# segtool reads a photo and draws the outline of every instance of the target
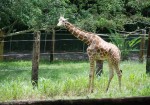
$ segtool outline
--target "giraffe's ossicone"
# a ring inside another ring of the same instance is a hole
[[[76,37],[80,40],[82,41],[88,45],[87,52],[87,53],[89,57],[90,65],[89,82],[89,92],[93,92],[94,87],[94,83],[95,65],[95,61],[100,60],[106,60],[108,61],[109,69],[109,79],[108,84],[106,90],[107,91],[109,87],[111,81],[114,75],[114,71],[116,71],[118,78],[120,91],[121,89],[121,80],[122,74],[119,65],[121,57],[121,54],[119,48],[115,45],[111,43],[107,42],[97,35],[97,34],[85,31],[80,29],[81,28],[76,27],[68,21],[68,20],[61,16],[57,25],[58,26],[63,26]]]

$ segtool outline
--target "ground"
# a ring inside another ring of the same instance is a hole
[[[90,94],[87,91],[88,87],[89,73],[89,62],[87,61],[56,61],[52,63],[48,62],[50,61],[42,60],[40,61],[39,70],[39,86],[37,89],[33,89],[31,82],[31,74],[32,64],[30,60],[11,60],[13,61],[8,61],[0,62],[0,101],[21,100],[30,100],[57,99],[76,99],[83,98],[81,99],[94,98],[109,98],[122,97],[145,96],[150,96],[150,76],[145,73],[146,71],[145,69],[146,65],[144,61],[144,63],[140,63],[137,61],[122,61],[121,64],[121,69],[123,70],[122,83],[122,92],[119,92],[118,80],[116,74],[112,81],[108,92],[106,93],[105,91],[108,80],[108,66],[106,61],[104,64],[104,72],[102,76],[100,77],[96,76],[95,79],[95,86],[94,93]]]

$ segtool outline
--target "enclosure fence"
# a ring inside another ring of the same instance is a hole
[[[62,55],[63,59],[65,58],[72,59],[79,57],[80,59],[84,59],[88,57],[82,57],[87,55],[85,50],[87,47],[85,44],[78,40],[73,37],[75,36],[68,34],[56,33],[54,37],[49,33],[42,33],[41,35],[41,31],[36,31],[33,33],[28,33],[26,36],[25,34],[19,35],[20,37],[19,39],[18,35],[16,40],[14,36],[9,37],[10,39],[1,40],[0,47],[1,47],[1,51],[0,57],[1,59],[11,57],[9,58],[14,59],[14,56],[18,56],[22,59],[23,57],[31,59],[31,54],[32,56],[32,70],[31,79],[33,87],[34,88],[38,86],[38,77],[39,61],[41,57],[39,56],[41,55],[45,55],[45,58],[49,58],[47,57],[49,54],[50,60],[51,61],[53,61],[54,56],[59,55]],[[109,42],[111,40],[112,42],[117,44],[118,46],[121,45],[120,49],[123,54],[127,56],[129,52],[138,52],[140,62],[143,63],[144,59],[144,54],[146,50],[147,50],[148,55],[147,53],[146,73],[150,73],[150,30],[148,35],[146,32],[146,30],[142,30],[142,33],[136,33],[138,32],[131,33],[127,33],[116,36],[117,35],[116,33],[114,37],[113,38],[109,37],[111,35],[103,34],[97,34],[105,40]],[[99,63],[96,62],[98,68],[96,72],[98,73],[99,71],[103,70],[103,62],[99,62]],[[132,50],[134,49],[130,49],[130,47],[133,47],[133,45],[138,49]],[[148,45],[148,50],[146,49],[147,43]],[[137,40],[137,35],[139,40],[138,42]],[[59,56],[58,59],[62,58]],[[126,43],[126,42],[130,42],[131,43]],[[78,54],[82,54],[82,56],[80,55]],[[74,56],[73,58],[72,56],[73,54]],[[69,56],[70,53],[71,56]]]
[[[50,53],[54,55],[54,59],[72,59],[70,60],[77,59],[87,59],[86,48],[87,50],[87,45],[85,44],[81,41],[76,38],[65,30],[61,30],[63,31],[56,32],[55,39],[56,40],[53,40],[51,39],[52,35],[51,33],[42,32],[41,34],[40,47],[40,54],[42,58],[48,59],[50,57]],[[34,33],[23,33],[25,34],[20,34],[16,36],[10,36],[5,38],[5,40],[2,40],[1,43],[3,43],[3,51],[3,55],[1,52],[0,56],[4,58],[5,59],[31,59],[32,56],[33,42],[35,42],[34,38],[33,37]],[[125,42],[133,40],[136,38],[139,38],[139,41],[141,41],[134,46],[136,48],[128,48],[131,46],[127,46],[127,48],[120,48],[121,52],[128,52],[129,54],[133,54],[137,56],[137,55],[143,59],[142,57],[146,54],[148,41],[148,30],[146,33],[146,29],[139,30],[134,31],[136,32],[121,32],[119,33],[120,37],[118,37],[114,36],[115,39],[113,43],[111,39],[110,38],[111,34],[96,34],[98,35],[108,42],[112,42],[112,43],[116,44],[115,41],[125,41]],[[55,44],[55,51],[53,52],[51,52],[52,48],[52,42],[56,43]],[[118,45],[123,43],[124,42],[119,42]],[[128,44],[129,43],[125,43],[123,44]],[[135,42],[130,42],[133,43]]]

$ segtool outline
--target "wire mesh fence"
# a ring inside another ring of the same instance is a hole
[[[55,40],[53,40],[51,39],[52,35],[51,33],[43,32],[41,34],[40,46],[41,58],[45,59],[49,59],[51,51],[52,41],[55,41],[55,52],[53,52],[53,53],[55,57],[54,59],[77,59],[88,59],[86,52],[87,46],[86,44],[76,38],[65,30],[61,30],[61,31],[56,32]],[[6,39],[2,41],[4,44],[4,53],[0,55],[4,57],[4,59],[31,59],[32,55],[33,43],[35,41],[33,38],[33,33],[26,33],[16,36],[12,36],[5,38]],[[115,40],[121,40],[125,38],[126,38],[125,41],[130,41],[138,37],[141,41],[140,37],[144,35],[144,38],[145,42],[142,49],[146,54],[147,46],[147,35],[149,34],[144,34],[140,32],[136,33],[132,33],[129,35],[129,33],[125,33],[124,35],[123,33],[119,34],[124,37],[122,37],[115,37]],[[138,55],[141,49],[140,48],[140,43],[138,43],[135,48],[131,48],[121,49],[120,48],[121,52],[125,52],[125,51],[129,53],[129,55],[139,56]],[[97,34],[101,37],[108,42],[112,42],[113,43],[111,39],[110,38],[110,34]],[[127,36],[129,37],[125,37],[123,36]]]

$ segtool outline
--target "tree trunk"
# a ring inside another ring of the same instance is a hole
[[[3,43],[4,39],[3,37],[4,33],[0,28],[0,61],[3,61],[3,57],[4,47],[4,41]]]
[[[149,29],[148,42],[147,55],[146,68],[146,73],[149,73],[150,75],[150,27]]]
[[[139,62],[142,63],[144,62],[144,52],[145,40],[146,30],[142,30],[142,34],[141,38],[140,49],[139,58]]]
[[[40,35],[41,35],[40,31],[36,31],[35,33],[34,31],[34,40],[35,42],[33,44],[33,49],[32,64],[32,81],[31,79],[33,87],[33,88],[38,87],[38,72],[39,66],[40,52]]]
[[[53,27],[52,32],[52,38],[50,39],[52,39],[51,43],[50,52],[50,61],[51,63],[54,59],[55,46],[55,29]]]

